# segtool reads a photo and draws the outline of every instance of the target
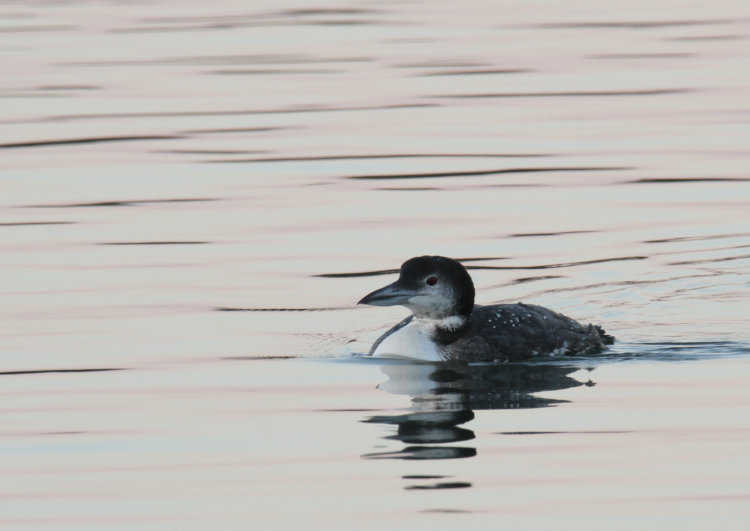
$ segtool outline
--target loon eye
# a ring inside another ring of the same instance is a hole
[[[432,286],[436,285],[438,281],[437,277],[433,276],[429,276],[425,281],[427,285]]]

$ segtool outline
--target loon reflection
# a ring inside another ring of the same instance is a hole
[[[404,394],[412,397],[411,412],[399,415],[380,415],[367,418],[363,422],[393,425],[397,427],[397,432],[384,438],[399,441],[409,445],[399,451],[364,454],[363,458],[420,459],[452,459],[476,456],[476,448],[448,444],[468,441],[475,438],[475,432],[460,426],[474,419],[474,411],[486,409],[516,409],[548,407],[568,401],[536,396],[538,392],[559,390],[594,384],[576,379],[570,375],[581,370],[581,366],[532,364],[484,364],[480,365],[435,363],[414,363],[393,361],[383,365],[382,370],[389,378],[377,387],[392,394]]]

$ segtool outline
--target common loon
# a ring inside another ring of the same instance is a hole
[[[543,307],[521,303],[480,306],[474,304],[475,291],[471,276],[457,260],[439,256],[423,256],[410,259],[402,264],[398,281],[366,295],[358,304],[381,306],[404,305],[413,314],[391,328],[373,344],[369,355],[377,357],[403,357],[428,361],[516,361],[538,356],[572,355],[594,353],[602,350],[614,342],[614,337],[607,335],[601,327],[590,324],[583,325],[568,317]]]

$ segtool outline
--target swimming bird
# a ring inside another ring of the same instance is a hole
[[[382,335],[373,345],[369,354],[376,357],[402,357],[427,361],[516,361],[541,356],[574,355],[599,352],[615,340],[600,327],[590,324],[584,325],[566,316],[543,307],[524,303],[481,306],[474,303],[475,291],[472,279],[462,264],[455,260],[440,256],[422,256],[409,259],[401,265],[399,280],[365,296],[357,303],[378,306],[403,305],[413,313]]]

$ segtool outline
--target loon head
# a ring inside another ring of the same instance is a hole
[[[442,320],[450,317],[469,318],[473,309],[475,292],[472,280],[465,268],[456,260],[439,256],[423,256],[410,259],[401,265],[399,280],[365,296],[359,303],[380,306],[402,305],[409,309],[418,319]]]

